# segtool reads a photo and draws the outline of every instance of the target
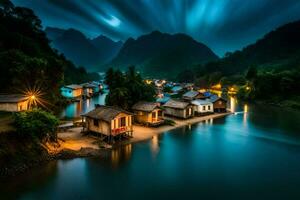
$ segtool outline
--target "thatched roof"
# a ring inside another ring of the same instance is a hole
[[[133,105],[132,109],[135,110],[147,112],[152,112],[154,109],[159,108],[159,103],[151,102],[140,102],[136,103],[135,105]]]
[[[0,95],[0,102],[3,103],[15,103],[24,101],[28,100],[28,97],[25,96],[21,94],[7,94],[3,95]]]
[[[121,113],[126,113],[124,114],[132,115],[131,113],[120,108],[116,107],[108,106],[98,105],[95,109],[83,115],[83,116],[88,117],[95,119],[97,119],[105,121],[110,123],[115,117]]]
[[[179,109],[185,109],[187,106],[192,105],[190,103],[182,101],[171,99],[162,106],[167,107]]]

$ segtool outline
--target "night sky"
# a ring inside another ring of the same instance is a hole
[[[206,44],[221,57],[225,52],[239,49],[250,43],[255,41],[271,30],[283,24],[300,19],[300,0],[13,0],[14,5],[32,8],[41,19],[44,27],[49,26],[61,28],[74,28],[80,30],[89,37],[95,37],[101,34],[108,36],[115,40],[125,40],[130,37],[134,37],[156,30],[169,33],[177,33],[179,32],[188,34],[197,40]]]

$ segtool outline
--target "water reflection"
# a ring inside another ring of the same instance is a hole
[[[117,167],[122,163],[122,162],[127,161],[131,158],[132,150],[132,144],[128,144],[123,146],[122,147],[113,149],[111,153],[111,158],[112,166],[116,168]]]
[[[158,135],[156,135],[152,137],[151,144],[151,151],[153,156],[156,156],[159,151],[159,140]]]
[[[243,112],[244,110],[243,117],[243,125],[246,126],[247,126],[247,122],[248,112],[248,106],[246,103],[244,106]]]
[[[96,104],[104,105],[105,103],[105,98],[107,94],[107,92],[103,93],[105,94],[100,94],[89,99],[80,100],[79,102],[74,102],[66,106],[63,110],[60,115],[61,118],[76,118],[83,114],[88,112],[94,109]]]

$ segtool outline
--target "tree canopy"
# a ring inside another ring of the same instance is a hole
[[[136,103],[140,101],[153,101],[155,93],[154,86],[146,84],[139,73],[137,73],[134,66],[129,67],[127,72],[124,73],[119,70],[115,70],[111,68],[107,70],[105,80],[106,83],[109,87],[109,92],[106,98],[106,104],[108,105],[117,106],[129,110]]]
[[[64,56],[59,54],[49,46],[49,41],[42,29],[41,21],[34,13],[31,9],[20,7],[15,7],[11,1],[7,0],[1,0],[0,3],[0,86],[0,92],[5,93],[19,93],[25,91],[29,88],[39,87],[45,92],[52,102],[59,99],[59,89],[62,84],[79,83],[94,79],[96,76],[91,76],[86,72],[84,68],[76,68],[73,63],[67,60]]]

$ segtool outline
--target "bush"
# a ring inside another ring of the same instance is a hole
[[[28,138],[38,139],[40,141],[48,140],[52,141],[56,141],[57,139],[57,135],[56,130],[59,123],[59,121],[55,116],[50,113],[47,112],[40,109],[33,109],[33,110],[22,112],[16,113],[12,116],[14,116],[14,123],[18,134],[23,137]]]

